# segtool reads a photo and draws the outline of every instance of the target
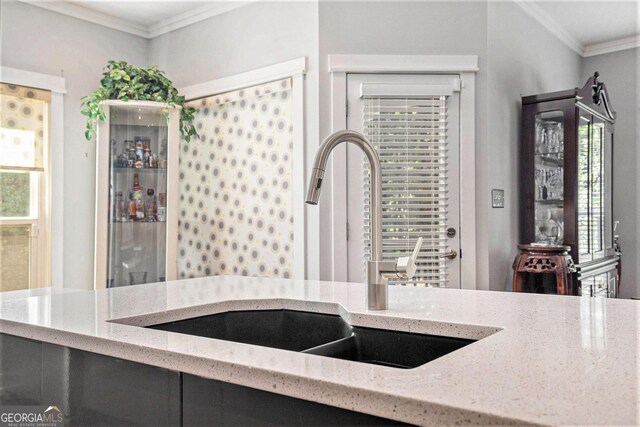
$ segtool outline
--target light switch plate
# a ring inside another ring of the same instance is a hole
[[[502,189],[492,189],[492,208],[504,208],[504,190]]]

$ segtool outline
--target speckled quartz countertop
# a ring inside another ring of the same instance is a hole
[[[640,301],[422,288],[390,287],[390,310],[369,313],[364,304],[365,285],[220,276],[97,291],[16,293],[0,299],[0,332],[72,347],[389,418],[422,425],[461,424],[636,425],[640,424]],[[417,368],[405,370],[143,328],[142,326],[230,310],[284,308],[338,314],[354,325],[477,339],[481,340]]]

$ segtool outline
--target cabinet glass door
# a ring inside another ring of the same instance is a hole
[[[113,287],[154,282],[166,280],[166,211],[167,189],[167,146],[168,130],[166,114],[159,108],[146,108],[123,106],[110,106],[109,144],[111,161],[110,173],[108,246],[107,287]]]
[[[535,121],[535,206],[535,242],[555,245],[563,243],[564,220],[564,116],[562,111],[551,111],[537,114]]]
[[[612,135],[603,121],[596,117],[582,112],[578,129],[578,230],[579,262],[588,261],[604,257],[612,246],[612,217],[611,194],[612,166],[611,162],[612,150]]]

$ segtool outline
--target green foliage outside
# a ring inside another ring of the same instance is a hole
[[[24,217],[29,216],[30,202],[30,173],[8,172],[0,172],[0,217]]]
[[[191,137],[197,137],[198,135],[193,124],[195,109],[191,107],[185,107],[185,96],[180,96],[170,80],[166,77],[164,72],[156,66],[144,67],[137,67],[124,61],[109,61],[104,70],[101,86],[92,94],[81,99],[84,109],[80,112],[88,117],[85,134],[86,139],[90,141],[94,137],[98,120],[105,121],[106,117],[100,102],[107,100],[119,100],[127,102],[132,100],[162,102],[168,107],[180,106],[180,130],[188,143]]]

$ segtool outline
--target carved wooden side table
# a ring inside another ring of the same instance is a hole
[[[513,264],[514,273],[513,282],[513,292],[540,292],[544,286],[538,286],[544,278],[542,276],[536,277],[531,275],[542,275],[555,277],[556,293],[562,295],[579,295],[578,287],[574,286],[573,273],[577,272],[572,259],[569,254],[570,246],[541,246],[535,245],[519,244],[518,247],[520,251]]]

